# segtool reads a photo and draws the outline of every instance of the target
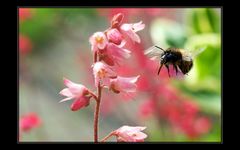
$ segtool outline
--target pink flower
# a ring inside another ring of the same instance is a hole
[[[197,105],[198,104],[193,101],[188,100],[184,100],[182,103],[183,106],[182,106],[185,111],[185,113],[191,114],[192,115],[196,115],[199,111],[199,106]]]
[[[123,38],[122,34],[116,29],[114,28],[107,31],[107,37],[109,41],[113,43],[118,45],[122,42]]]
[[[118,77],[110,80],[110,84],[109,89],[116,93],[124,92],[125,93],[132,92],[136,92],[137,87],[136,83],[138,79],[141,76],[131,77],[124,77],[116,76]]]
[[[109,65],[102,63],[104,62],[96,62],[93,66],[93,72],[95,80],[95,86],[97,87],[99,82],[101,81],[103,85],[109,85],[110,79],[111,78],[116,78],[117,76],[117,74],[113,71],[112,67],[108,66]]]
[[[114,135],[117,136],[117,141],[120,142],[144,142],[144,139],[148,136],[144,133],[140,131],[143,131],[145,128],[146,130],[146,127],[136,126],[137,127],[126,126],[122,126],[122,127],[114,131]]]
[[[25,132],[29,131],[33,128],[37,127],[41,124],[41,120],[40,119],[37,115],[38,114],[32,113],[28,113],[30,114],[27,114],[21,117],[19,123],[19,125],[20,131],[24,131]]]
[[[107,47],[107,54],[113,61],[114,62],[118,64],[125,59],[129,58],[131,53],[129,50],[122,48],[121,47],[116,45],[112,43],[109,43]]]
[[[78,110],[89,105],[90,100],[91,96],[89,93],[88,89],[84,86],[80,84],[73,83],[73,82],[65,78],[64,79],[64,83],[68,88],[63,89],[59,94],[68,97],[60,101],[61,102],[67,101],[73,99],[74,99],[74,101],[71,106],[71,110],[74,111]]]
[[[91,43],[92,47],[92,49],[94,52],[98,50],[103,50],[106,46],[108,42],[108,41],[104,33],[102,32],[97,32],[95,33],[90,37],[89,42]]]
[[[194,126],[195,130],[200,134],[204,134],[208,132],[209,132],[210,128],[211,128],[211,124],[209,119],[205,117],[200,117],[196,119]]]
[[[142,24],[142,21],[139,22],[134,24],[125,24],[121,25],[121,32],[123,33],[134,41],[138,43],[140,43],[141,39],[140,41],[140,37],[135,33],[137,32],[144,29],[145,28],[145,24]]]

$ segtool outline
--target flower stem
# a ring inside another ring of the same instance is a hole
[[[94,63],[98,62],[97,61],[97,52],[94,52],[93,59]]]
[[[98,95],[95,108],[94,119],[94,142],[97,143],[98,141],[98,127],[99,113],[100,109],[101,95],[101,90],[100,81],[98,84],[97,92],[98,90]]]
[[[114,135],[114,132],[109,133],[106,137],[105,137],[100,141],[103,142],[104,142],[109,138]]]
[[[90,90],[88,91],[91,96],[97,101],[98,101],[98,99],[96,95],[91,91]]]

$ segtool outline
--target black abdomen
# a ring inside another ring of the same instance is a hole
[[[193,62],[191,61],[183,61],[183,59],[179,65],[179,67],[183,74],[184,74],[188,73],[191,69],[193,65]]]

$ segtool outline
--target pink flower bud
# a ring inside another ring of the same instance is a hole
[[[122,22],[123,18],[124,17],[122,13],[117,13],[119,14],[115,15],[111,21],[111,28],[116,28],[120,26]]]
[[[80,109],[89,105],[91,96],[86,97],[88,96],[83,96],[81,97],[80,97],[73,102],[71,106],[71,110],[74,111],[76,111]]]
[[[88,89],[84,86],[80,84],[73,83],[73,82],[65,78],[64,79],[64,83],[68,88],[63,89],[59,94],[68,97],[60,101],[61,102],[67,101],[72,99],[76,100],[72,103],[71,107],[72,111],[75,111],[87,106],[88,106],[89,102],[89,101],[91,97],[89,94],[89,93]]]
[[[144,142],[144,139],[147,138],[147,135],[144,133],[140,131],[144,131],[142,130],[146,129],[146,127],[142,127],[138,126],[134,127],[128,126],[122,126],[122,127],[114,131],[114,135],[117,136],[117,141],[120,142]]]
[[[108,42],[108,41],[104,33],[102,32],[98,32],[94,33],[89,39],[90,44],[91,42],[92,47],[92,51],[103,50],[106,46]]]
[[[113,29],[109,29],[111,30],[107,31],[107,37],[111,43],[112,41],[113,43],[118,45],[122,42],[123,38],[121,33],[116,29],[115,28]]]
[[[134,24],[125,24],[121,25],[120,30],[121,28],[121,33],[125,34],[125,35],[134,41],[138,43],[140,43],[141,42],[140,37],[135,33],[137,32],[144,29],[145,28],[145,24],[142,24],[142,21],[139,22]]]

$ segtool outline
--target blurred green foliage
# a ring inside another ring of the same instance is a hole
[[[219,9],[205,8],[206,9],[199,8],[195,8],[197,9],[192,9],[187,12],[187,21],[189,32],[191,32],[191,34],[195,34],[212,33],[220,33],[221,31],[220,15],[218,14],[220,13]]]
[[[34,8],[36,9],[31,9],[31,14],[33,16],[29,19],[25,21],[20,23],[19,30],[19,32],[25,35],[29,36],[33,44],[36,49],[32,52],[35,53],[40,51],[38,50],[44,50],[44,48],[49,46],[49,44],[55,40],[56,40],[59,35],[60,34],[64,32],[63,29],[74,27],[78,25],[79,25],[80,28],[82,23],[83,25],[85,20],[88,18],[90,19],[97,20],[97,14],[95,10],[93,9],[82,9],[72,8],[74,9],[68,8],[51,8],[53,9],[45,8]]]

